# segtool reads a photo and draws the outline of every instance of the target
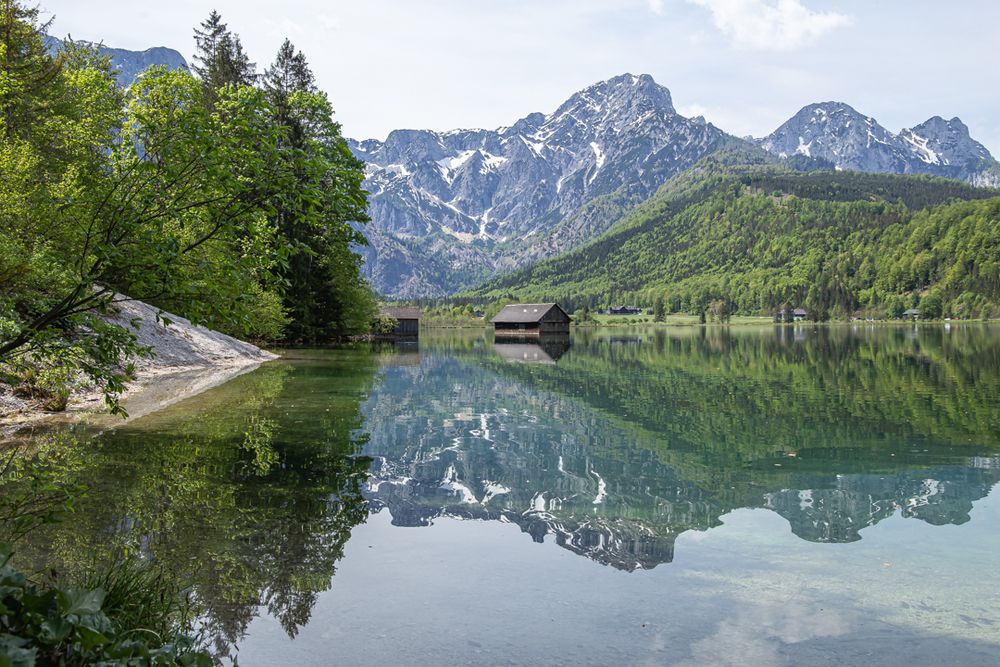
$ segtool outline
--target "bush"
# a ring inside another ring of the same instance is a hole
[[[275,292],[265,290],[259,286],[255,286],[249,324],[246,328],[245,337],[260,342],[274,342],[282,339],[290,319],[282,303],[280,295]]]
[[[195,665],[208,667],[213,664],[210,654],[197,647],[195,640],[175,629],[172,605],[165,601],[171,598],[162,589],[163,579],[150,574],[147,570],[125,567],[100,579],[110,588],[69,588],[36,586],[10,565],[11,551],[9,545],[0,545],[0,664],[27,667],[36,664],[86,665],[98,663],[160,665]]]
[[[394,332],[398,322],[395,318],[387,316],[380,316],[373,319],[371,323],[371,333],[378,335],[383,335],[390,334]]]
[[[43,410],[54,412],[64,411],[67,406],[71,390],[77,379],[77,373],[73,367],[68,364],[64,365],[27,367],[20,372],[13,394],[18,397],[36,400]]]

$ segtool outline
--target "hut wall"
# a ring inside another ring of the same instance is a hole
[[[416,336],[419,332],[419,320],[415,319],[398,319],[394,333],[398,335]]]
[[[543,334],[568,334],[570,330],[570,326],[568,321],[541,321],[538,331]]]

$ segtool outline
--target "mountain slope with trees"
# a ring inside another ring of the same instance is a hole
[[[475,299],[557,300],[577,309],[628,301],[650,306],[662,300],[668,310],[703,313],[711,307],[723,313],[768,314],[785,305],[803,305],[818,319],[860,311],[897,315],[924,300],[928,305],[928,315],[970,317],[993,314],[1000,303],[1000,191],[983,189],[947,179],[831,171],[793,172],[753,152],[728,152],[706,158],[690,172],[677,176],[647,202],[633,210],[603,236],[581,248],[495,280],[463,296]]]

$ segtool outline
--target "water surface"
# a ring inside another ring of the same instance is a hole
[[[992,490],[1000,476],[1000,329],[977,325],[954,326],[622,329],[578,332],[568,341],[496,343],[479,332],[427,334],[418,346],[287,352],[284,359],[118,429],[95,435],[76,428],[82,454],[66,464],[63,481],[90,487],[73,520],[37,532],[17,557],[73,572],[113,558],[141,557],[168,568],[188,582],[219,655],[238,653],[240,665],[303,664],[915,664],[1000,664],[1000,495]]]

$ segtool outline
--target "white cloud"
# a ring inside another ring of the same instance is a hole
[[[715,26],[738,45],[761,50],[791,50],[806,45],[828,32],[851,23],[850,17],[838,13],[813,11],[803,5],[801,0],[688,0],[688,2],[710,10]]]
[[[654,13],[658,15],[664,15],[664,0],[647,0],[648,8]]]

